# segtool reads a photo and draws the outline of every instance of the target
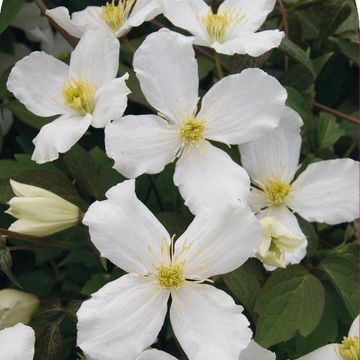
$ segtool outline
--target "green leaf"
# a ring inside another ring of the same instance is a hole
[[[314,227],[314,225],[307,221],[302,218],[298,217],[298,221],[301,228],[306,237],[308,242],[307,249],[307,257],[311,257],[314,256],[318,247],[319,241],[319,237]]]
[[[17,14],[24,2],[24,0],[4,0],[1,10],[0,15],[0,34],[6,29],[16,16]]]
[[[359,61],[358,48],[358,44],[347,39],[343,39],[332,37],[330,39],[329,37],[329,42],[334,45],[334,47],[349,59],[355,63],[357,64]]]
[[[282,270],[278,270],[273,273],[266,283],[256,304],[255,310],[259,313],[256,332],[256,341],[263,346],[267,348],[275,344],[286,341],[293,337],[297,331],[303,336],[309,335],[316,327],[319,323],[323,311],[325,298],[324,289],[320,281],[312,275],[303,267],[299,265],[295,265]]]
[[[342,298],[351,318],[355,318],[358,313],[358,276],[359,270],[357,260],[357,258],[353,256],[344,255],[342,256],[330,256],[322,261],[320,264],[320,268],[328,275],[330,281]]]
[[[303,96],[300,92],[293,88],[289,87],[287,87],[288,97],[286,103],[286,105],[290,107],[301,115],[303,115],[305,108],[305,100]]]
[[[97,273],[99,274],[95,274],[86,282],[84,286],[81,290],[81,294],[86,295],[84,296],[89,296],[98,290],[102,287],[107,283],[112,280],[112,279],[110,274],[102,273]]]
[[[156,215],[157,219],[162,223],[169,233],[169,234],[178,236],[176,237],[178,238],[185,231],[191,222],[192,218],[191,214],[185,213],[187,214],[177,214],[169,212],[162,212],[157,214]]]
[[[345,135],[345,131],[341,128],[337,122],[335,117],[329,113],[321,112],[320,117],[317,122],[317,144],[320,149],[325,149],[335,144],[341,137]]]
[[[62,340],[60,330],[59,322],[56,321],[46,325],[43,330],[40,340],[41,359],[46,360],[58,360],[60,359],[62,344]]]

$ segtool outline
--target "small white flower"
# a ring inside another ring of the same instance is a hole
[[[9,76],[7,87],[26,106],[28,110],[39,116],[48,116],[61,115],[56,120],[42,127],[38,135],[34,140],[35,148],[32,159],[39,163],[43,163],[57,159],[60,153],[67,152],[84,134],[91,125],[97,128],[102,128],[112,120],[122,115],[127,105],[127,97],[129,90],[125,84],[128,74],[116,79],[119,63],[119,42],[102,30],[86,32],[71,55],[70,66],[42,52],[35,52],[16,63]]]
[[[88,6],[85,10],[73,13],[71,19],[68,9],[64,7],[59,7],[46,11],[46,15],[50,17],[59,25],[74,37],[80,38],[84,32],[90,29],[101,29],[109,31],[118,38],[127,34],[131,28],[140,26],[144,22],[152,19],[161,13],[161,8],[158,0],[121,0],[117,1],[111,0],[101,7],[93,6]]]
[[[226,0],[221,3],[215,14],[211,8],[204,0],[186,0],[176,1],[162,0],[164,9],[164,15],[176,26],[185,29],[195,36],[195,44],[214,48],[217,52],[229,55],[240,54],[247,54],[253,56],[259,56],[273,48],[278,47],[285,34],[277,30],[258,31],[260,27],[264,22],[268,14],[273,10],[276,0],[265,0],[261,1],[247,0]]]
[[[0,329],[13,326],[20,322],[26,324],[30,322],[31,318],[34,313],[38,308],[40,303],[38,298],[34,295],[13,289],[4,289],[0,291]]]
[[[19,323],[12,327],[7,328],[0,331],[0,360],[33,360],[34,355],[35,335],[34,331],[32,328],[21,323]]]
[[[145,173],[158,173],[169,163],[178,157],[175,170],[174,181],[190,210],[195,214],[201,207],[216,206],[221,202],[231,199],[246,199],[250,188],[249,178],[244,169],[234,162],[227,153],[212,145],[208,139],[227,144],[237,144],[249,141],[278,126],[281,112],[285,108],[286,92],[277,80],[258,69],[248,69],[239,74],[228,76],[216,83],[202,99],[201,110],[197,110],[199,80],[196,60],[191,38],[164,29],[149,35],[136,52],[134,58],[134,67],[143,92],[149,103],[159,111],[159,115],[126,116],[111,123],[105,130],[105,145],[108,156],[115,160],[114,168],[127,177],[133,178]]]
[[[10,179],[11,187],[16,196],[9,201],[9,208],[6,213],[18,219],[9,228],[10,231],[18,232],[24,234],[42,237],[50,235],[78,224],[80,220],[80,209],[75,205],[55,194],[47,190],[38,187],[20,183]]]
[[[349,331],[348,336],[343,338],[342,344],[336,344],[334,343],[326,345],[310,353],[299,358],[298,360],[357,360],[360,358],[359,325],[359,316],[357,316],[353,322]]]
[[[249,197],[249,205],[258,213],[258,217],[271,216],[284,225],[297,235],[304,236],[293,212],[297,213],[308,221],[324,222],[332,225],[355,220],[358,216],[359,207],[358,202],[359,166],[358,162],[351,159],[340,159],[321,161],[311,164],[294,180],[298,168],[301,144],[300,128],[302,124],[302,120],[298,114],[288,107],[282,117],[279,127],[268,134],[246,144],[240,145],[241,160],[244,167],[249,173],[254,185]],[[306,241],[292,253],[286,253],[285,263],[299,263],[306,254]]]
[[[103,257],[107,258],[129,274],[107,284],[83,303],[78,313],[78,346],[92,359],[113,360],[115,353],[118,360],[133,360],[154,342],[163,324],[167,310],[167,305],[170,294],[172,299],[170,318],[175,335],[190,360],[206,360],[210,359],[237,360],[240,353],[249,343],[252,334],[246,317],[242,313],[243,308],[235,304],[232,298],[224,292],[211,285],[204,284],[212,276],[229,272],[239,267],[250,257],[254,255],[261,236],[261,228],[256,218],[248,208],[240,205],[237,202],[198,214],[188,228],[175,243],[166,230],[149,210],[135,196],[135,180],[128,180],[110,189],[106,195],[108,199],[91,205],[82,222],[89,227],[91,239]]]
[[[262,240],[257,252],[257,258],[262,261],[265,267],[269,270],[273,270],[278,267],[285,268],[287,264],[285,260],[287,253],[292,253],[300,247],[305,242],[305,236],[299,236],[295,234],[282,224],[272,217],[265,217],[260,220],[263,231]]]

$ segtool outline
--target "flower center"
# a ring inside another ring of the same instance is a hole
[[[81,79],[73,80],[75,79],[69,79],[63,87],[62,94],[65,100],[66,105],[72,109],[83,115],[87,114],[92,112],[94,108],[94,96],[95,90],[93,85]]]
[[[286,198],[289,194],[291,190],[291,185],[288,183],[284,182],[280,180],[276,180],[274,181],[270,181],[264,186],[263,190],[265,193],[267,200],[267,202],[269,206],[278,206],[283,204]]]
[[[214,14],[210,9],[208,14],[201,19],[206,29],[211,40],[214,41],[223,42],[225,39],[226,32],[229,26],[233,25],[237,23],[242,23],[246,22],[247,17],[242,13],[238,11],[225,11],[220,14]]]
[[[344,337],[342,343],[339,345],[338,350],[340,357],[344,360],[359,360],[360,358],[360,352],[359,348],[360,344],[359,341],[359,337],[355,336],[357,337]]]
[[[102,6],[100,16],[107,24],[111,29],[115,31],[119,29],[123,24],[127,18],[131,10],[131,9],[135,2],[135,0],[119,0],[117,5],[115,4],[115,0],[111,0],[113,1],[111,3],[107,2],[106,5]]]
[[[204,121],[196,119],[197,118],[192,118],[187,120],[186,120],[180,128],[179,127],[178,133],[182,139],[184,144],[197,144],[204,140],[204,132],[206,128],[206,125]]]
[[[176,289],[180,287],[185,281],[183,270],[184,270],[183,265],[184,264],[171,264],[170,266],[166,266],[162,265],[157,269],[157,279],[160,286],[165,289]]]

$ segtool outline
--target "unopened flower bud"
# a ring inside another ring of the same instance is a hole
[[[20,183],[10,179],[11,187],[16,196],[11,199],[8,203],[10,207],[6,212],[18,219],[9,228],[8,230],[24,234],[41,237],[47,236],[71,227],[79,223],[81,211],[77,206],[49,191],[38,187]]]
[[[0,291],[0,329],[2,329],[13,326],[20,322],[26,324],[30,322],[32,316],[39,306],[39,299],[34,295],[13,289],[5,289]]]

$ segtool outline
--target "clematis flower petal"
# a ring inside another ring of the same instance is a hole
[[[267,180],[276,178],[288,183],[293,179],[299,163],[300,150],[302,141],[300,132],[300,128],[303,123],[301,118],[295,111],[287,106],[282,114],[280,123],[278,127],[272,131],[254,140],[239,146],[242,164],[249,174],[252,180],[260,185],[264,184]]]
[[[177,359],[169,354],[165,353],[165,352],[154,349],[150,349],[152,350],[147,350],[142,353],[137,359],[138,360],[177,360]]]
[[[135,53],[134,58],[134,67],[141,86],[142,91],[150,104],[159,111],[164,114],[173,122],[181,122],[188,118],[193,116],[198,100],[198,81],[197,64],[191,38],[164,29],[149,35]]]
[[[95,106],[94,110],[92,114],[93,118],[91,125],[94,127],[99,128],[105,127],[110,121],[118,118],[122,116],[127,106],[127,95],[131,92],[124,81],[128,79],[128,74],[126,74],[120,78],[115,79],[108,82],[104,85],[96,92],[95,97]]]
[[[337,351],[338,344],[329,344],[315,350],[310,353],[303,356],[297,359],[298,360],[340,360],[340,358]]]
[[[118,360],[125,360],[134,359],[155,341],[164,321],[167,309],[168,292],[160,290],[157,284],[134,274],[129,274],[107,284],[98,291],[88,300],[83,303],[77,313],[78,321],[78,333],[77,344],[90,359],[113,360],[115,353]]]
[[[110,189],[106,194],[107,200],[95,202],[90,206],[82,222],[89,227],[91,239],[103,257],[107,258],[123,270],[142,274],[145,273],[154,266],[160,264],[161,260],[162,246],[166,244],[170,244],[170,237],[166,230],[144,204],[135,195],[135,180],[128,180]]]
[[[163,119],[154,115],[137,115],[139,116],[128,115],[109,124],[105,129],[105,143],[107,155],[115,160],[114,168],[128,178],[134,178],[144,173],[157,173],[163,170],[166,164],[174,160],[181,145],[181,141],[176,131],[176,128],[170,125]]]
[[[7,83],[7,87],[15,96],[19,100],[25,105],[28,110],[39,116],[51,116],[64,113],[66,110],[61,94],[63,83],[68,75],[68,65],[60,61],[53,57],[42,52],[34,52],[17,62],[10,73]]]
[[[202,120],[206,121],[207,127],[205,134],[206,138],[211,139],[229,144],[239,144],[250,141],[275,128],[279,123],[281,114],[285,107],[285,101],[287,96],[286,91],[276,79],[259,69],[246,69],[239,74],[227,76],[214,85],[203,98],[200,112],[197,117]]]
[[[74,50],[71,55],[69,71],[69,76],[76,79],[79,78],[88,81],[98,89],[107,82],[116,78],[119,64],[119,56],[120,46],[118,40],[105,31],[98,29],[100,30],[87,31],[82,37],[79,43]]]
[[[110,33],[113,34],[113,31],[101,17],[101,7],[97,6],[88,6],[83,10],[72,13],[72,20],[75,25],[81,28],[86,29],[84,31],[101,29]]]
[[[359,215],[359,163],[351,159],[336,159],[317,162],[309,165],[304,172],[299,175],[292,185],[294,194],[288,201],[288,205],[296,212],[308,221],[324,222],[330,224],[336,224],[355,220]]]
[[[252,187],[248,199],[248,204],[255,213],[262,209],[264,209],[267,205],[267,200],[264,192],[254,187]]]
[[[261,31],[256,33],[252,32],[246,32],[242,31],[237,33],[235,37],[226,41],[222,43],[216,42],[213,45],[214,49],[219,53],[228,55],[241,54],[247,54],[254,57],[257,57],[262,55],[266,52],[274,48],[277,48],[280,44],[286,33],[278,30],[267,30],[265,31]]]
[[[231,297],[224,292],[208,285],[192,283],[178,289],[173,297],[170,313],[170,318],[175,335],[184,351],[190,359],[203,360],[238,360],[241,351],[247,347],[251,339],[252,333],[249,327],[249,323],[246,318],[242,313],[242,306],[236,305]]]
[[[349,331],[348,336],[351,337],[359,336],[360,333],[359,328],[359,323],[360,319],[359,318],[359,314],[354,320],[351,326]]]
[[[69,114],[70,115],[63,115],[50,123],[42,127],[37,137],[33,141],[35,148],[32,157],[33,160],[40,164],[57,159],[59,157],[59,153],[65,153],[83,136],[91,124],[92,117],[89,113],[85,116],[81,116]]]
[[[70,17],[68,9],[65,7],[61,6],[56,8],[46,10],[46,15],[54,20],[57,24],[71,35],[77,38],[80,38],[82,34],[85,30],[85,29],[78,25],[80,24],[75,24],[71,18]]]
[[[233,161],[227,153],[217,148],[205,140],[198,146],[185,148],[176,165],[174,177],[174,182],[179,188],[180,192],[191,212],[195,214],[199,212],[202,207],[215,207],[222,203],[227,201],[246,200],[250,189],[250,181],[248,176],[244,169]]]
[[[175,257],[185,261],[185,267],[184,272],[186,278],[195,280],[209,278],[215,275],[224,274],[234,270],[239,267],[249,258],[254,256],[260,243],[262,231],[259,222],[248,207],[240,204],[239,202],[235,202],[209,209],[204,209],[199,212],[188,228],[175,243]]]
[[[17,325],[5,329],[0,331],[0,343],[1,353],[0,357],[5,360],[33,360],[34,354],[35,334],[32,328],[21,323],[18,323]]]
[[[251,340],[249,346],[241,352],[239,359],[240,360],[276,360],[276,354],[264,348],[259,345],[253,340]]]

